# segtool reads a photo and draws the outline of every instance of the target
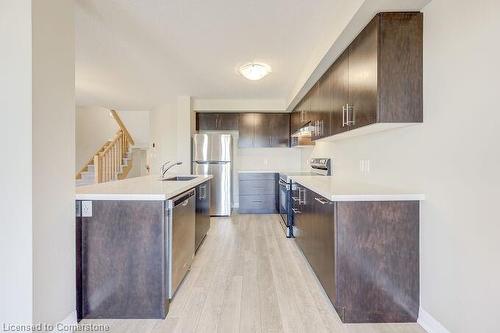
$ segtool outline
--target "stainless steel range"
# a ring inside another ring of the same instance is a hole
[[[292,198],[292,193],[295,187],[294,182],[289,178],[293,176],[330,176],[332,171],[331,164],[331,160],[328,158],[315,158],[310,161],[310,172],[302,172],[280,173],[279,176],[279,212],[281,216],[281,223],[287,238],[293,237],[293,221]]]

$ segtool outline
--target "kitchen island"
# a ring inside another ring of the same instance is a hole
[[[205,235],[209,226],[209,189],[211,176],[174,176],[171,181],[161,181],[158,176],[141,177],[80,187],[76,188],[77,300],[77,311],[78,319],[89,318],[166,318],[170,301],[189,268],[200,238]],[[198,220],[205,221],[199,225]]]

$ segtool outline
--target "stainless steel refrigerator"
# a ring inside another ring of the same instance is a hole
[[[193,174],[200,175],[213,175],[211,186],[211,198],[210,215],[215,216],[228,216],[231,214],[232,192],[232,138],[230,134],[211,134],[194,134],[192,140],[192,164]]]

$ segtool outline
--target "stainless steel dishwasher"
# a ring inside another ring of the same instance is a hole
[[[169,223],[169,298],[171,299],[190,268],[194,257],[195,249],[195,190],[192,189],[168,201],[169,213],[170,214]]]

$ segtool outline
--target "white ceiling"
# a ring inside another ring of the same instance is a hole
[[[255,99],[282,100],[284,105],[290,100],[293,90],[307,79],[363,1],[359,0],[248,0],[244,1],[226,0],[76,0],[76,83],[77,105],[97,105],[122,109],[148,109],[172,101],[176,96],[188,95],[204,99]],[[254,82],[242,78],[236,71],[238,66],[250,61],[262,61],[272,66],[274,72],[263,80]]]

